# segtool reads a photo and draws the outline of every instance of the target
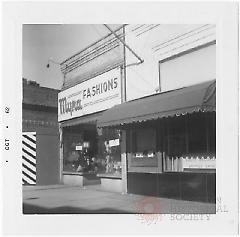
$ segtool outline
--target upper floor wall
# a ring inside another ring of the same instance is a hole
[[[57,113],[58,99],[58,94],[59,90],[43,87],[34,81],[29,81],[23,78],[23,87],[22,110],[22,131],[33,131],[38,132],[44,130],[48,131],[57,135],[58,131]]]
[[[40,106],[55,108],[57,108],[58,104],[57,102],[58,94],[59,90],[54,89],[41,86],[34,81],[29,81],[25,79],[23,79],[23,94],[22,103],[23,105]]]
[[[126,32],[125,36],[126,44],[130,46],[145,62],[136,66],[127,66],[126,70],[127,80],[127,100],[130,100],[155,93],[157,91],[166,91],[217,78],[216,77],[216,32],[215,25],[206,24],[196,25],[188,24],[184,25],[154,24],[147,25],[143,24],[137,25],[127,25],[125,30]],[[128,50],[126,50],[126,66],[138,62],[138,59]]]
[[[123,65],[124,59],[124,53],[123,46],[115,36],[111,32],[108,35],[84,49],[61,63],[61,70],[64,76],[64,84],[61,90],[64,90],[74,86],[87,80],[93,78],[110,70],[119,66]],[[122,39],[124,38],[124,30],[123,25],[117,29],[113,31]]]

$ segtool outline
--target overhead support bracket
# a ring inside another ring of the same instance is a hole
[[[139,63],[133,63],[126,66],[136,65],[140,64],[144,62],[144,60],[140,57],[126,44],[113,30],[106,24],[103,25],[118,39],[131,53],[139,60]]]

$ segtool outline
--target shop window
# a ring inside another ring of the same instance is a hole
[[[120,131],[116,129],[105,128],[103,129],[102,130],[102,134],[98,138],[98,159],[99,163],[98,167],[99,167],[98,173],[101,174],[105,174],[117,176],[121,176],[121,160],[120,139]]]
[[[180,55],[164,61],[159,63],[159,74],[161,78],[161,91],[167,91],[187,86],[194,84],[200,83],[204,81],[208,81],[211,78],[216,78],[216,44],[207,44],[205,47],[203,46],[200,48],[197,47]]]
[[[211,153],[215,153],[216,151],[216,113],[211,113],[209,116],[209,124],[208,122],[209,126],[209,149]]]
[[[77,169],[82,160],[81,157],[82,159],[83,153],[82,155],[83,147],[83,133],[77,133],[79,134],[69,132],[65,132],[64,137],[64,143],[63,152],[64,150],[63,159],[63,171],[66,172],[75,172]]]
[[[165,126],[165,137],[164,141],[165,147],[165,154],[163,162],[163,167],[164,171],[179,171],[181,170],[179,157],[181,157],[186,151],[186,124],[185,117],[178,117],[174,118],[171,118],[166,121]]]
[[[152,128],[142,128],[134,131],[133,136],[133,148],[134,156],[137,157],[150,157],[154,155],[156,150],[156,133],[154,129]]]
[[[71,131],[65,131],[64,138],[64,143],[63,172],[78,172],[89,173],[102,174],[104,173],[121,175],[121,164],[120,141],[120,131],[115,129],[104,129],[99,133],[94,125],[89,127],[85,126],[83,127],[76,127],[71,129]]]
[[[186,152],[186,141],[185,122],[185,118],[183,117],[178,117],[180,118],[175,118],[169,119],[167,126],[168,129],[167,136],[165,139],[168,141],[166,142],[168,147],[167,152],[169,156],[179,156],[184,153]]]
[[[191,115],[183,116],[180,118],[170,119],[167,121],[167,125],[165,139],[165,155],[163,161],[163,167],[164,171],[169,172],[200,172],[204,171],[211,172],[216,172],[216,157],[215,153],[216,149],[216,126],[215,113],[196,113]]]
[[[178,156],[185,153],[186,149],[185,134],[177,134],[173,135],[169,135],[169,155],[172,156]]]
[[[131,152],[132,152],[130,156],[128,156],[128,171],[133,172],[142,172],[148,170],[156,170],[157,166],[158,166],[158,162],[156,154],[156,129],[148,127],[144,128],[136,128],[131,131],[131,139],[130,144],[131,142]]]
[[[189,146],[189,153],[206,153],[207,151],[207,137],[206,118],[204,113],[198,113],[190,116],[188,120],[188,126]]]

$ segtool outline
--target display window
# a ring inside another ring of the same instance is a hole
[[[153,127],[148,126],[150,127],[137,127],[133,128],[129,134],[130,137],[128,150],[128,154],[132,154],[128,156],[128,171],[131,172],[145,172],[152,171],[152,169],[156,169],[158,167],[158,163],[156,153],[156,129]]]
[[[63,153],[64,151],[63,158],[64,156],[63,163],[63,171],[69,172],[73,172],[77,170],[78,167],[81,160],[82,153],[83,149],[82,145],[83,139],[83,134],[81,133],[77,134],[68,132],[64,134]]]
[[[196,153],[207,152],[207,125],[206,121],[207,122],[205,117],[204,114],[194,114],[187,120],[188,126],[188,131],[187,129],[189,139],[188,150],[189,153]]]
[[[74,126],[63,131],[64,136],[63,141],[63,172],[68,173],[81,173],[110,174],[121,174],[121,165],[120,142],[120,131],[115,129],[105,129],[97,130],[95,126]]]
[[[194,113],[194,114],[183,116],[180,118],[174,118],[170,119],[165,123],[167,127],[164,140],[164,145],[163,168],[164,172],[216,172],[216,157],[215,153],[216,149],[216,120],[215,113]]]
[[[129,133],[130,141],[128,163],[128,171],[133,172],[204,172],[216,172],[216,118],[214,112],[208,113],[196,112],[196,113],[168,118],[160,119],[154,122],[142,124],[131,128],[131,132]]]
[[[134,158],[151,158],[155,156],[156,148],[156,131],[152,128],[138,128],[140,129],[136,129],[133,133],[133,154]]]
[[[167,126],[166,132],[165,139],[166,148],[168,155],[174,157],[174,156],[178,156],[186,152],[186,135],[185,122],[185,118],[183,117],[179,117],[175,118],[172,118],[167,120],[167,123],[165,123]]]
[[[99,160],[101,160],[102,164],[102,169],[97,173],[102,174],[121,174],[121,169],[122,169],[121,164],[121,160],[120,139],[120,130],[107,128],[103,128],[105,129],[102,129],[100,134],[98,137],[99,155]]]
[[[209,150],[211,153],[215,153],[216,151],[216,113],[210,113],[209,115],[208,122],[209,120],[208,126],[209,142]]]

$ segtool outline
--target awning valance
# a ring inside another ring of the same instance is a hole
[[[199,84],[170,91],[157,94],[138,99],[121,104],[117,105],[106,111],[103,114],[99,119],[97,123],[97,127],[116,126],[137,122],[140,122],[157,119],[159,118],[177,116],[189,113],[200,111],[204,112],[216,110],[216,81],[212,80]]]
[[[60,126],[63,127],[75,126],[81,124],[87,123],[88,124],[90,123],[97,124],[97,120],[102,116],[103,112],[102,110],[101,112],[99,112],[83,116],[60,122]]]

